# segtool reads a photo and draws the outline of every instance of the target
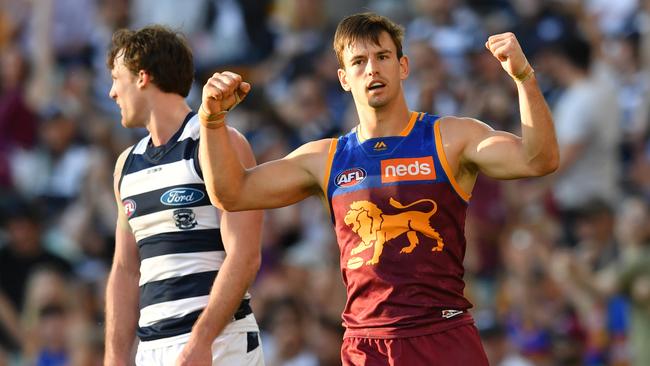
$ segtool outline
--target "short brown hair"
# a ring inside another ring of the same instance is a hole
[[[142,69],[152,76],[152,81],[163,92],[178,94],[184,97],[188,96],[194,77],[193,56],[190,48],[182,34],[160,25],[151,25],[138,30],[121,29],[114,33],[112,39],[112,45],[107,58],[107,66],[111,71],[114,66],[114,59],[123,51],[125,65],[135,76]]]
[[[403,56],[402,46],[402,42],[404,34],[404,28],[386,17],[373,13],[367,12],[352,15],[345,17],[338,25],[334,38],[333,45],[340,67],[345,68],[343,57],[344,48],[358,41],[365,41],[370,40],[379,46],[379,38],[382,32],[387,32],[393,41],[396,47],[398,60]]]

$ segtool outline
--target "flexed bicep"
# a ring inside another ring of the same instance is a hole
[[[233,210],[241,210],[259,208],[274,208],[283,207],[301,201],[307,197],[321,192],[321,183],[326,163],[329,140],[321,140],[305,144],[284,158],[264,163],[246,170],[242,191],[243,195],[239,199],[239,203],[228,209]]]

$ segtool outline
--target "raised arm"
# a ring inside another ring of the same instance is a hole
[[[214,340],[230,322],[245,293],[257,274],[261,260],[261,243],[262,211],[246,211],[244,212],[223,212],[221,222],[221,235],[226,253],[226,257],[218,273],[211,290],[208,304],[192,329],[191,337],[177,361],[176,365],[211,364],[212,346]],[[245,139],[239,134],[233,134],[242,140],[242,147],[238,156],[244,167],[251,168],[255,166],[256,162],[250,147],[244,148]]]
[[[199,154],[207,190],[213,204],[225,210],[232,211],[281,207],[295,203],[311,195],[321,192],[320,188],[330,140],[322,140],[306,144],[284,158],[251,168],[245,168],[237,157],[249,147],[244,138],[234,130],[225,126],[226,114],[241,99],[250,91],[250,84],[243,82],[239,75],[229,72],[215,74],[208,81],[203,89],[202,105],[199,110],[201,125],[200,150]]]
[[[502,131],[496,131],[480,121],[463,118],[450,118],[454,121],[442,121],[441,126],[443,137],[449,137],[456,141],[460,141],[460,164],[481,172],[493,178],[506,179],[546,175],[557,169],[559,158],[558,146],[552,116],[539,87],[532,68],[528,62],[514,34],[504,33],[489,37],[486,46],[499,61],[504,69],[513,79],[517,85],[522,133],[521,137]]]
[[[115,195],[118,207],[118,216],[115,234],[115,250],[113,262],[106,289],[105,365],[130,365],[134,362],[132,350],[134,345],[136,328],[138,319],[139,289],[138,285],[140,276],[139,271],[140,260],[135,239],[126,217],[119,193],[118,185],[125,159],[128,154],[128,150],[121,154],[117,161],[114,176],[114,185]]]

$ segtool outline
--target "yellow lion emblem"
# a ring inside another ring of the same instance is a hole
[[[385,243],[401,235],[406,233],[410,245],[401,249],[400,253],[411,253],[419,243],[418,232],[436,241],[437,245],[433,247],[432,251],[442,251],[444,246],[442,237],[430,225],[429,220],[437,211],[437,203],[430,199],[421,199],[405,206],[390,197],[390,205],[399,209],[404,209],[423,202],[430,202],[433,207],[429,212],[413,211],[407,211],[392,215],[384,214],[374,203],[367,201],[353,201],[343,220],[361,239],[360,244],[351,250],[351,254],[355,255],[374,246],[374,256],[365,263],[372,266],[378,263]]]

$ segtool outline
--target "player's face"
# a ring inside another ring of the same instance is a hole
[[[109,95],[119,106],[121,113],[121,124],[125,127],[129,128],[138,127],[145,127],[146,121],[146,114],[142,107],[145,105],[143,100],[142,89],[139,84],[141,83],[136,75],[133,75],[124,64],[123,55],[119,54],[114,60],[114,65],[111,71],[112,81],[112,86],[110,90]]]
[[[387,32],[383,32],[380,36],[378,45],[371,40],[359,41],[350,45],[344,49],[343,58],[345,69],[339,69],[338,74],[340,82],[344,90],[351,91],[356,103],[361,105],[365,104],[375,109],[384,107],[396,98],[402,93],[401,81],[406,79],[408,75],[408,60],[405,55],[401,59],[397,58],[396,46]]]

